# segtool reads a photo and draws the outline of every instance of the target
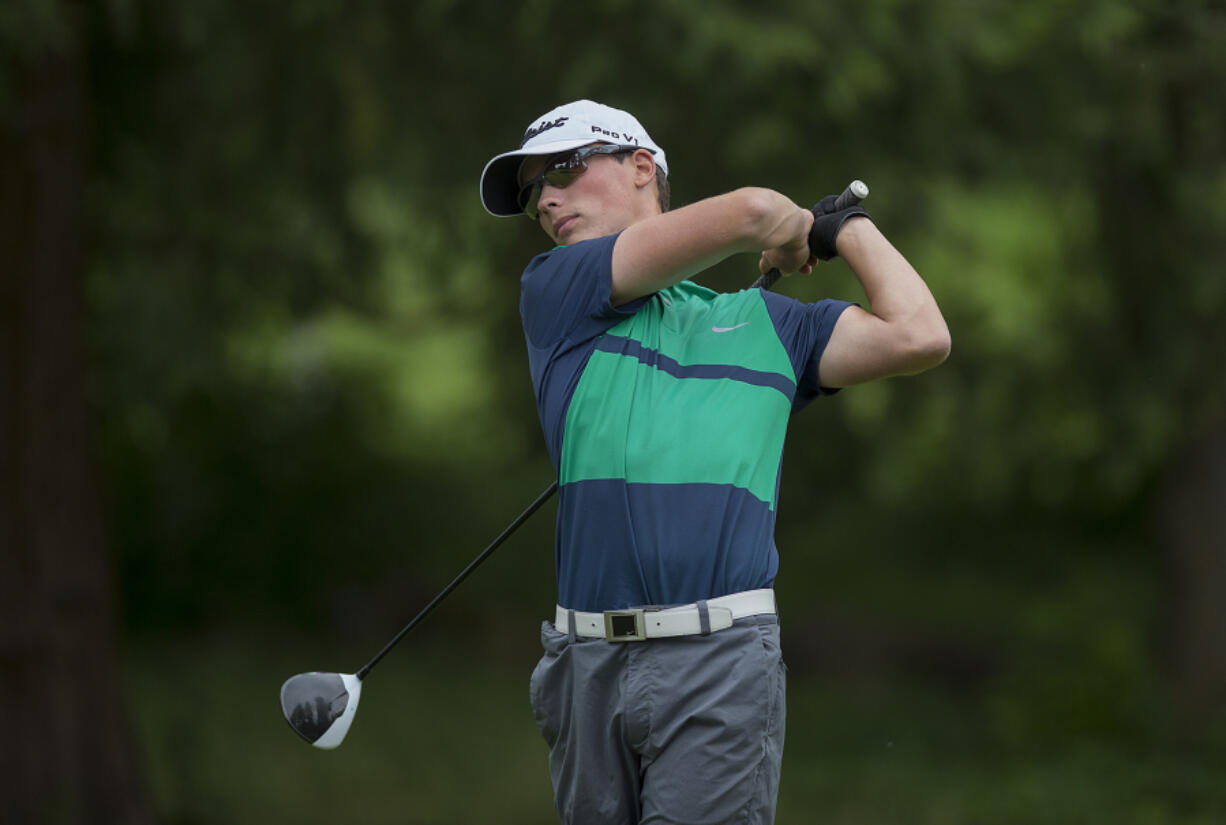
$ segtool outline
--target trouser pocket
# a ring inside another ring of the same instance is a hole
[[[530,701],[537,726],[549,747],[553,749],[564,726],[563,703],[571,696],[571,676],[569,661],[569,640],[567,634],[558,632],[551,622],[544,621],[541,627],[541,640],[543,653],[530,678]]]

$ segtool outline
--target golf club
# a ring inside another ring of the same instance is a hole
[[[415,626],[423,619],[521,525],[556,492],[558,485],[556,479],[429,603],[366,664],[354,674],[323,672],[305,672],[291,677],[283,683],[280,696],[283,715],[291,728],[310,744],[321,749],[332,749],[341,744],[351,725],[359,702],[363,680],[380,660]],[[835,204],[836,211],[858,203],[868,194],[868,186],[856,179],[841,194]],[[756,280],[752,287],[770,289],[780,276],[779,269],[773,269]]]
[[[554,481],[388,643],[368,662],[354,674],[323,672],[308,672],[292,676],[283,683],[280,695],[282,712],[290,727],[309,743],[318,748],[331,749],[341,744],[351,725],[359,702],[363,680],[380,660],[415,626],[422,620],[520,526],[556,492],[558,483]]]

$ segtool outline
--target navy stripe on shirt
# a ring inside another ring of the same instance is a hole
[[[645,364],[677,378],[731,379],[742,383],[776,389],[791,401],[795,392],[795,382],[780,374],[749,369],[733,365],[705,364],[683,365],[674,359],[655,350],[644,346],[637,340],[615,335],[606,334],[597,340],[595,350],[632,357]]]

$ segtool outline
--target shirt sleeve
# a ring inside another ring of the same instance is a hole
[[[792,403],[793,412],[799,411],[819,396],[836,393],[839,389],[822,387],[819,380],[820,361],[838,319],[842,313],[852,302],[834,299],[826,299],[813,303],[805,303],[764,290],[762,294],[780,340],[787,351],[797,380],[797,391]]]
[[[553,249],[533,259],[522,274],[520,308],[525,334],[531,346],[540,349],[552,348],[562,341],[575,342],[594,338],[639,309],[646,299],[640,299],[616,308],[611,304],[612,282],[611,264],[613,247],[618,236],[612,235]]]

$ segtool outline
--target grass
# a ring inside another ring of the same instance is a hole
[[[145,642],[132,648],[129,672],[134,715],[156,808],[167,825],[265,825],[269,823],[498,823],[508,825],[555,822],[543,746],[528,707],[527,679],[534,662],[531,656],[473,658],[437,643],[407,641],[372,673],[363,692],[361,708],[345,743],[334,752],[310,748],[281,719],[277,697],[282,680],[305,669],[356,668],[352,653],[299,639],[258,642],[220,638],[173,645]],[[882,825],[1109,823],[1113,825],[1199,825],[1226,821],[1226,753],[1222,747],[1157,744],[1134,736],[1123,741],[1077,735],[1012,745],[992,723],[989,697],[966,698],[908,685],[831,684],[812,676],[790,679],[788,737],[777,822]]]
[[[353,656],[330,655],[304,644],[263,648],[217,641],[211,645],[139,651],[131,677],[139,727],[156,806],[167,823],[322,823],[541,823],[552,819],[551,795],[543,761],[546,753],[528,709],[526,673],[490,672],[479,667],[458,665],[442,653],[423,655],[407,645],[386,659],[366,681],[359,711],[345,742],[333,752],[312,748],[296,736],[281,716],[278,699],[281,682],[296,672],[312,669],[354,669]]]
[[[1220,748],[1212,752],[1079,737],[1018,747],[1005,744],[992,731],[989,713],[947,695],[927,695],[914,689],[852,693],[823,691],[809,686],[790,696],[789,732],[779,822],[817,821],[842,825],[990,823],[1006,825],[1049,823],[1102,823],[1141,825],[1205,825],[1226,821],[1226,756]]]

